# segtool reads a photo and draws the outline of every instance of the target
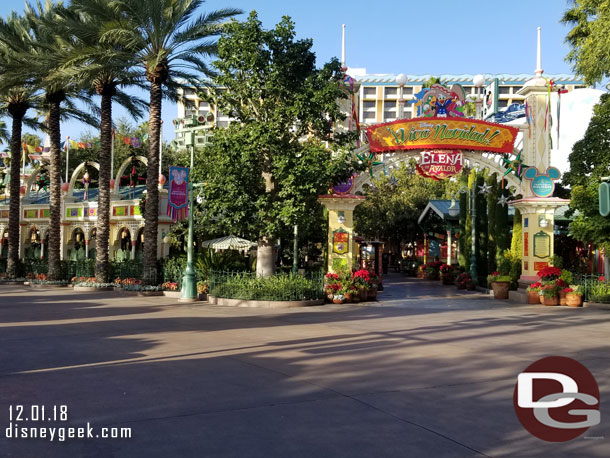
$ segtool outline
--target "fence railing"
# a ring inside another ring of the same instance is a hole
[[[610,283],[602,276],[598,274],[578,274],[573,276],[573,284],[580,285],[583,291],[583,300],[593,302],[610,303]]]
[[[320,272],[307,273],[303,275],[297,275],[281,273],[266,278],[258,276],[254,273],[244,272],[218,271],[211,270],[210,275],[210,284],[209,295],[225,298],[246,300],[291,301],[322,299],[324,295],[323,286],[324,274]]]

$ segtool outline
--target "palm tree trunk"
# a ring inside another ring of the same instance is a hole
[[[147,284],[157,283],[157,274],[156,270],[157,262],[157,247],[159,202],[158,181],[160,132],[161,122],[162,89],[161,82],[151,81],[150,96],[149,128],[148,163],[146,185],[145,226],[144,231],[143,270],[143,279]]]
[[[112,132],[112,98],[115,92],[113,86],[108,87],[104,87],[101,92],[101,119],[100,132],[101,148],[99,158],[100,170],[99,168],[98,208],[96,242],[96,267],[95,271],[96,281],[100,283],[105,283],[109,281],[109,246],[110,224],[110,182],[111,178],[110,171]]]
[[[60,104],[66,98],[63,92],[58,93],[48,94],[46,98],[49,104],[49,110],[47,120],[47,126],[50,142],[50,219],[48,241],[48,276],[49,280],[61,280],[61,261],[60,257],[61,241],[60,223],[61,219],[61,163],[60,140]]]
[[[10,187],[10,200],[8,230],[9,234],[9,241],[7,267],[7,273],[9,278],[15,278],[17,274],[17,268],[19,260],[20,224],[20,163],[19,159],[23,153],[21,144],[22,130],[22,121],[27,109],[26,104],[10,104],[8,109],[12,119],[11,150]]]

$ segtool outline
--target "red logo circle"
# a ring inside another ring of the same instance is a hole
[[[551,442],[565,442],[580,436],[592,426],[599,423],[600,417],[599,411],[600,399],[599,389],[595,379],[589,370],[579,362],[567,357],[551,356],[537,361],[526,368],[519,376],[514,390],[513,401],[516,414],[520,422],[526,430],[539,439]]]

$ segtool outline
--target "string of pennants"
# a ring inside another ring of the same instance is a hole
[[[65,151],[69,149],[85,149],[100,145],[99,139],[94,142],[78,142],[69,138],[62,142],[61,148]],[[114,133],[114,138],[117,139],[125,144],[136,148],[142,146],[143,142],[147,137],[147,135],[141,138],[137,137],[129,137]],[[24,141],[22,144],[23,152],[27,154],[31,154],[40,153],[44,154],[50,152],[50,146],[36,146],[28,144]]]

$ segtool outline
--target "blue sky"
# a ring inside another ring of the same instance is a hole
[[[208,1],[204,4],[203,9],[215,9],[223,7],[236,7],[248,12],[255,8],[265,27],[272,28],[285,14],[292,17],[299,38],[312,38],[319,64],[341,54],[341,24],[347,24],[347,65],[353,67],[365,67],[369,73],[446,74],[477,73],[532,73],[535,67],[536,41],[536,27],[542,26],[542,66],[546,74],[571,73],[570,65],[563,60],[568,51],[564,39],[569,29],[559,22],[565,9],[572,3],[568,0],[539,1],[515,0],[508,2],[469,0],[437,0],[433,2],[396,2],[311,0],[307,1],[277,0],[228,0]],[[173,139],[173,127],[171,121],[176,115],[176,106],[164,101],[163,113],[164,125],[164,139]],[[62,140],[67,135],[77,139],[84,131],[93,129],[75,122],[62,124]],[[0,15],[5,16],[12,10],[23,12],[24,1],[18,0],[3,0],[0,5]],[[124,113],[117,107],[114,114],[116,119]]]

